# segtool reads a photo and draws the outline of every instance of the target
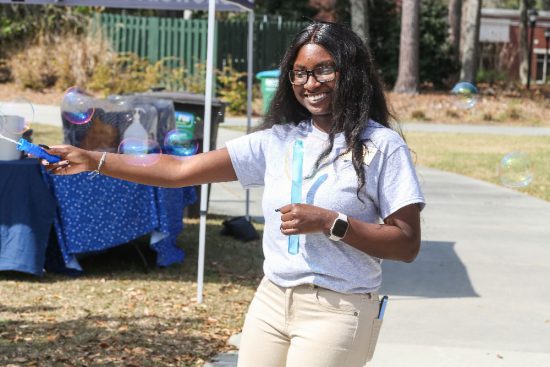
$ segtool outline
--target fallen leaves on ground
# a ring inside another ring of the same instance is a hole
[[[0,366],[140,366],[202,366],[215,355],[233,348],[226,343],[230,336],[240,331],[247,308],[262,274],[261,266],[262,258],[260,241],[245,244],[218,235],[221,225],[221,219],[210,223],[204,290],[204,303],[196,303],[196,253],[197,225],[189,222],[179,241],[188,255],[183,264],[144,273],[138,260],[100,257],[85,264],[85,272],[80,278],[48,274],[43,279],[0,273]],[[223,267],[210,266],[211,261]]]

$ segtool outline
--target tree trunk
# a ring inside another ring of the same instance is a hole
[[[397,93],[403,93],[414,94],[418,93],[419,83],[419,26],[420,0],[402,0],[402,6],[401,27],[398,74],[396,83],[393,90]]]
[[[448,14],[449,26],[449,41],[456,55],[458,61],[458,53],[460,45],[461,17],[462,19],[462,0],[449,0]]]
[[[463,43],[461,63],[462,65],[460,77],[461,80],[466,82],[475,83],[478,63],[479,43],[480,16],[481,14],[481,0],[467,0],[465,16],[462,33],[463,35],[462,39]]]
[[[352,30],[359,35],[360,38],[363,39],[366,44],[368,44],[369,33],[368,10],[368,0],[350,0],[350,6],[351,20]]]
[[[528,62],[528,56],[529,52],[528,45],[528,19],[527,12],[529,5],[529,0],[521,0],[519,10],[520,10],[519,39],[519,57],[520,61],[519,70],[519,74],[520,80],[522,84],[527,84]]]

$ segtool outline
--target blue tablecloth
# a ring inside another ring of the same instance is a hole
[[[58,204],[58,211],[54,222],[59,248],[65,268],[71,270],[81,270],[76,255],[97,252],[126,243],[140,236],[151,234],[151,246],[157,253],[157,265],[166,266],[183,261],[185,252],[176,246],[176,239],[183,227],[183,213],[185,206],[192,204],[196,199],[195,187],[170,189],[141,185],[104,176],[91,179],[86,173],[72,176],[58,176],[46,174],[50,185]]]
[[[50,231],[55,215],[55,201],[43,180],[38,159],[24,159],[15,161],[0,161],[0,270],[18,271],[42,276],[44,266],[46,250]]]

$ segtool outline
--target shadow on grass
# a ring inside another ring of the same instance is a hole
[[[198,305],[194,298],[196,290],[199,221],[188,220],[176,243],[187,253],[183,263],[164,268],[155,267],[156,253],[149,248],[147,237],[137,239],[135,243],[142,251],[151,268],[146,273],[141,258],[133,245],[123,245],[102,253],[83,257],[80,262],[84,270],[78,277],[48,273],[42,279],[16,273],[0,274],[0,283],[7,280],[5,294],[14,294],[18,296],[3,299],[0,295],[0,366],[196,366],[229,348],[226,343],[228,337],[240,330],[246,309],[263,274],[262,268],[263,258],[260,240],[244,243],[233,238],[220,235],[223,220],[228,217],[209,215],[206,234],[205,281],[205,303]]]
[[[200,360],[205,360],[212,357],[214,351],[225,343],[225,338],[199,332],[198,324],[205,323],[206,317],[122,317],[87,316],[63,322],[38,322],[18,321],[0,322],[2,330],[0,334],[0,365],[21,366],[25,365],[42,366],[189,366]]]
[[[195,282],[197,278],[199,238],[199,219],[186,219],[183,230],[177,240],[177,245],[185,251],[185,258],[183,263],[161,268],[156,266],[156,252],[149,247],[149,236],[144,236],[135,240],[130,244],[121,245],[100,253],[81,256],[79,261],[83,269],[82,274],[76,276],[89,279],[100,278],[109,278],[123,280],[174,280]],[[206,234],[206,248],[204,274],[204,282],[233,282],[245,286],[256,287],[263,274],[262,266],[263,258],[261,239],[247,242],[243,242],[229,236],[221,236],[222,221],[231,217],[217,215],[208,215]],[[0,274],[0,280],[8,280],[45,282],[72,281],[75,276],[48,273],[42,279],[19,273],[9,272]],[[263,226],[255,224],[256,229],[259,233],[261,238]],[[140,250],[147,263],[146,268],[136,246]]]

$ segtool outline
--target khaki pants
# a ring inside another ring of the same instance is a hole
[[[377,319],[379,304],[378,294],[343,294],[312,285],[305,285],[289,288],[279,287],[264,277],[251,304],[244,324],[239,354],[238,367],[363,367],[372,357],[382,321]]]

